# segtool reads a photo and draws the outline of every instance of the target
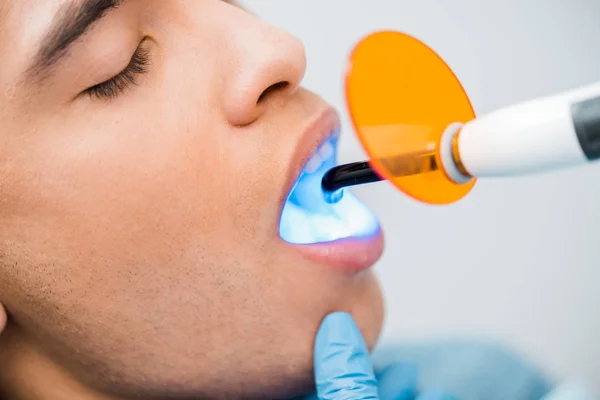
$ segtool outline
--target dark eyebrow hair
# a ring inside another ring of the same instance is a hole
[[[42,80],[58,62],[68,54],[68,50],[71,45],[85,34],[94,24],[105,16],[107,12],[121,5],[126,0],[84,0],[83,4],[78,5],[74,4],[67,5],[58,12],[52,27],[47,33],[42,40],[40,49],[35,57],[32,65],[28,70],[28,75],[32,76],[37,80]]]

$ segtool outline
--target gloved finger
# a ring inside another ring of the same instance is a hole
[[[418,382],[418,370],[414,365],[405,363],[396,363],[392,364],[376,374],[378,385],[379,395],[382,400],[413,400],[416,395]]]
[[[416,398],[416,400],[459,400],[454,397],[443,393],[440,391],[428,391],[423,393]]]
[[[322,323],[316,337],[314,352],[314,365],[316,385],[318,398],[322,400],[379,400],[377,382],[368,349],[359,329],[349,314],[337,312],[327,316]]]

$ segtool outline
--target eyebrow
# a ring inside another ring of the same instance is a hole
[[[40,48],[37,54],[34,58],[34,62],[28,70],[28,75],[35,77],[36,80],[41,80],[47,76],[54,66],[68,55],[68,51],[70,46],[79,39],[97,22],[101,19],[110,11],[121,5],[126,0],[86,0],[78,5],[72,3],[62,9],[58,12],[52,27],[46,34],[42,40]]]

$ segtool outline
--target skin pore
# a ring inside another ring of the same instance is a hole
[[[377,341],[383,318],[381,293],[372,272],[345,273],[309,260],[277,235],[282,205],[289,191],[290,163],[301,145],[305,130],[330,108],[323,100],[299,86],[306,68],[304,48],[297,39],[263,22],[232,3],[219,0],[124,0],[111,5],[109,0],[0,0],[0,303],[5,311],[0,316],[0,395],[1,399],[81,400],[112,399],[285,398],[312,390],[312,344],[321,319],[332,311],[352,312],[370,346]],[[104,8],[81,36],[61,36],[67,27],[82,28],[90,14],[79,13],[88,2]],[[57,23],[62,29],[49,34]],[[75,17],[70,26],[63,20]]]

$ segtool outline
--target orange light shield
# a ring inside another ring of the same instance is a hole
[[[439,146],[442,135],[449,125],[456,122],[465,123],[475,118],[475,114],[465,91],[453,72],[439,56],[427,46],[413,37],[397,32],[385,31],[375,33],[360,41],[351,54],[346,80],[346,95],[348,108],[359,139],[370,158],[370,164],[379,175],[393,183],[397,188],[414,199],[431,204],[448,204],[463,198],[474,186],[475,178],[464,184],[458,184],[449,179],[441,167]]]

